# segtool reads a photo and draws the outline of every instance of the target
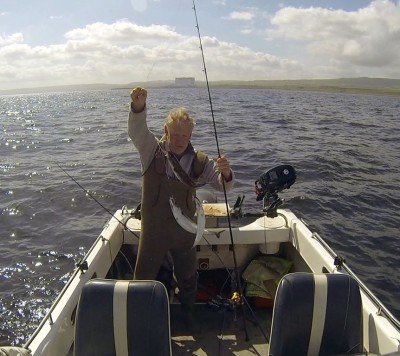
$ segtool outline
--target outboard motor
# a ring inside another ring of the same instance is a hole
[[[286,189],[289,189],[294,183],[296,179],[296,172],[293,166],[289,165],[280,165],[268,171],[260,176],[258,180],[255,181],[255,189],[257,196],[256,200],[259,201],[264,199],[263,212],[266,212],[267,217],[273,218],[277,216],[277,208],[282,205],[282,200],[278,197],[278,193]]]

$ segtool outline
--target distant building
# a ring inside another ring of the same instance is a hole
[[[182,77],[180,78],[175,78],[175,86],[178,87],[195,87],[195,78],[193,77]]]

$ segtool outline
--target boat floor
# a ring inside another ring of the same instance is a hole
[[[268,355],[268,343],[272,317],[272,308],[256,308],[245,306],[238,306],[234,309],[221,308],[217,309],[205,303],[199,304],[195,304],[194,311],[194,318],[196,322],[196,333],[191,333],[185,324],[180,304],[174,303],[171,306],[171,333],[172,355],[196,355],[201,356],[210,355],[214,356],[237,355],[243,356],[250,355]]]

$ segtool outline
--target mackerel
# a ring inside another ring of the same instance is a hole
[[[178,224],[185,230],[193,234],[197,234],[194,242],[193,247],[197,245],[200,241],[205,231],[205,215],[204,210],[201,203],[198,198],[195,198],[196,209],[197,221],[197,225],[190,219],[183,214],[181,209],[176,205],[172,196],[169,201],[172,212]]]

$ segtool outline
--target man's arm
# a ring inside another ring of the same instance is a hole
[[[221,173],[218,164],[218,159],[216,160],[209,159],[206,165],[202,174],[199,179],[199,181],[203,181],[210,184],[214,188],[219,191],[223,191],[223,183],[227,192],[233,189],[235,178],[234,172],[230,169],[229,161],[227,166],[226,163],[223,159],[223,165],[221,162],[221,166],[223,166],[225,175]],[[225,178],[226,174],[230,180]],[[222,181],[224,178],[224,184]]]
[[[128,127],[128,134],[140,155],[142,166],[142,171],[144,172],[150,164],[153,158],[158,145],[157,140],[152,132],[148,128],[146,120],[147,114],[146,104],[147,92],[144,88],[134,88],[131,93],[131,97],[132,101],[129,108]]]

